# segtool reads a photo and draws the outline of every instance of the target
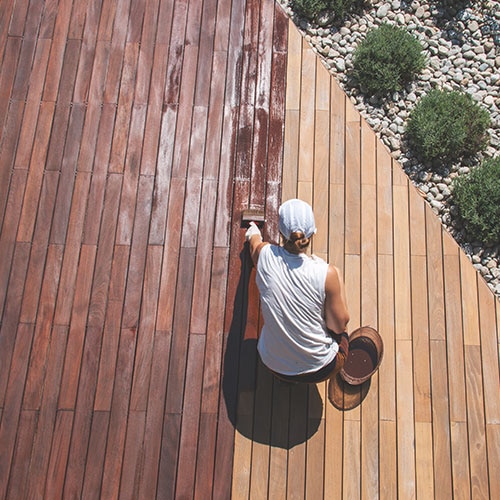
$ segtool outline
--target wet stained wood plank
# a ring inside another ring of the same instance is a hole
[[[22,498],[27,496],[26,488],[27,488],[29,473],[29,461],[34,437],[38,419],[38,412],[34,411],[30,411],[22,410],[19,421],[19,428],[16,441],[16,445],[12,461],[12,468],[9,482],[10,486],[8,489],[7,497],[14,498]]]
[[[9,0],[2,3],[0,7],[0,46],[3,48],[6,42],[7,36],[9,34],[9,30],[8,26],[11,21],[11,17],[13,12],[14,0]]]
[[[95,272],[93,280],[89,308],[88,324],[92,326],[102,326],[104,322],[109,289],[112,271],[112,267],[115,254],[115,246],[114,233],[117,223],[119,204],[119,197],[121,186],[121,176],[111,175],[108,179],[106,186],[107,187],[106,198],[102,215],[102,225],[96,257]]]
[[[199,369],[203,359],[205,347],[205,335],[190,334],[187,357],[186,378],[189,382],[189,386],[186,391],[183,404],[183,417],[180,437],[178,465],[178,477],[177,481],[176,494],[180,496],[193,497],[194,480],[196,476],[196,471],[197,467],[203,467],[204,463],[197,463],[196,459],[197,453],[200,422],[201,391],[203,379],[203,374]]]
[[[50,137],[50,132],[54,114],[54,107],[53,103],[42,103],[40,109],[31,158],[24,196],[22,211],[18,229],[17,241],[30,241],[33,235],[37,214],[40,194],[43,193],[42,183],[53,177],[48,173],[44,172],[45,161]],[[50,224],[52,215],[45,214],[46,223]],[[51,198],[55,198],[55,193],[53,193]],[[53,179],[52,184],[57,185]]]
[[[180,253],[179,266],[178,271],[180,279],[178,285],[176,296],[172,334],[171,359],[169,370],[169,388],[175,387],[176,388],[185,387],[186,368],[189,336],[189,320],[191,313],[191,303],[193,284],[194,256],[194,250],[190,248],[186,249],[182,248]],[[184,390],[169,390],[167,394],[166,407],[166,411],[170,413],[182,413]]]
[[[105,102],[113,103],[117,103],[117,112],[114,129],[111,153],[109,170],[118,173],[123,173],[125,166],[125,159],[127,151],[127,141],[132,118],[134,87],[138,54],[138,43],[127,43],[124,50],[123,63],[123,69],[121,75],[118,98],[113,97],[108,98],[105,90]],[[121,55],[118,61],[122,62]],[[108,82],[110,74],[108,70]],[[113,57],[113,52],[110,57]]]
[[[86,320],[88,311],[96,249],[94,246],[82,246],[80,259],[78,267],[75,285],[76,289],[72,310],[71,322],[66,349],[66,353],[59,397],[59,409],[68,410],[75,408],[84,345],[86,334]]]
[[[145,175],[157,175],[161,168],[165,166],[160,158],[160,137],[162,124],[163,110],[163,100],[165,81],[165,70],[167,62],[167,46],[163,44],[157,44],[155,47],[148,101],[147,115],[143,143],[141,166],[141,173]]]
[[[138,334],[137,348],[135,362],[135,366],[130,405],[131,409],[137,411],[146,411],[147,407],[149,391],[156,382],[152,377],[151,369],[154,352],[153,350],[155,342],[155,320],[158,307],[158,295],[162,253],[161,247],[148,247],[145,269]]]
[[[129,411],[129,420],[127,424],[127,431],[122,469],[124,476],[122,481],[120,481],[120,497],[132,499],[138,497],[138,494],[142,469],[141,465],[143,458],[143,447],[142,445],[144,437],[145,417],[145,412],[141,411]]]
[[[165,389],[167,385],[168,367],[170,354],[171,334],[167,332],[155,331],[154,347],[151,371],[151,377],[152,383],[149,390],[145,425],[144,448],[144,460],[143,475],[139,491],[139,497],[147,498],[154,496],[157,490],[157,485],[159,481],[159,466],[162,449],[161,442],[157,437],[161,434],[163,426],[164,409],[165,399]]]
[[[163,427],[164,431],[162,435],[161,452],[159,464],[159,470],[157,491],[157,495],[164,498],[175,498],[175,487],[177,467],[176,468],[177,460],[178,441],[180,433],[181,415],[168,413],[165,413]]]
[[[54,212],[54,220],[51,233],[51,243],[60,244],[64,244],[66,240],[74,186],[75,180],[75,169],[79,150],[85,112],[84,107],[80,105],[74,105],[70,114],[70,119],[65,149],[63,155],[60,172],[60,180],[58,186],[58,190]]]
[[[21,243],[16,245],[13,251],[13,258],[12,262],[13,270],[8,283],[8,290],[6,296],[6,304],[3,309],[2,318],[2,325],[0,328],[0,340],[3,347],[0,353],[0,361],[4,367],[10,367],[0,372],[0,400],[2,407],[4,407],[7,387],[13,360],[13,352],[15,348],[18,321],[21,308],[23,288],[28,266],[29,252],[29,244],[25,244]]]
[[[100,490],[102,480],[103,468],[105,454],[106,442],[102,437],[108,433],[110,413],[106,412],[95,411],[93,415],[89,441],[88,451],[86,460],[82,491],[82,496],[91,496]]]
[[[45,484],[51,459],[51,445],[57,428],[53,425],[57,418],[57,407],[58,391],[63,365],[68,328],[54,326],[52,330],[44,380],[44,390],[41,397],[38,426],[34,439],[30,461],[30,472],[27,485],[27,493],[28,497],[38,498],[43,497]]]
[[[101,329],[94,327],[88,327],[85,336],[81,365],[81,370],[75,407],[74,429],[72,435],[68,460],[68,468],[66,472],[64,492],[68,495],[80,495],[83,486],[85,469],[85,462],[82,457],[86,455],[88,449],[93,415],[93,405],[95,397],[100,349],[101,349]]]
[[[201,413],[205,413],[217,415],[220,393],[221,389],[220,384],[220,368],[222,359],[223,339],[225,312],[224,308],[226,297],[226,291],[224,284],[227,275],[228,257],[228,249],[224,248],[215,248],[213,253],[210,288],[210,298],[207,322],[206,346],[204,364],[204,376]]]
[[[89,100],[89,90],[91,86],[91,80],[94,76],[98,79],[103,77],[103,73],[99,73],[99,69],[107,67],[100,58],[96,57],[96,48],[97,32],[96,27],[99,21],[100,13],[100,9],[96,8],[91,0],[87,6],[84,16],[84,24],[83,33],[79,36],[73,38],[82,38],[83,42],[79,60],[78,70],[75,81],[75,87],[73,97],[73,101],[79,103],[87,103]],[[72,27],[70,24],[70,38]]]
[[[196,256],[196,265],[194,281],[193,297],[193,301],[197,306],[197,314],[192,315],[190,329],[192,333],[196,333],[203,334],[207,333],[207,326],[210,304],[210,295],[212,272],[213,250],[207,245],[201,245]],[[215,225],[215,213],[217,190],[216,181],[208,180],[203,183],[200,210],[203,222],[200,226],[197,238],[199,242],[206,242],[211,241],[214,233],[217,229]]]
[[[163,331],[172,331],[173,317],[173,313],[175,301],[175,295],[171,293],[172,283],[176,283],[177,270],[179,263],[180,231],[182,218],[185,188],[185,180],[175,179],[172,183],[171,195],[169,199],[166,226],[166,240],[164,246],[165,253],[162,264],[159,301],[162,305],[158,313],[157,324],[157,328]]]
[[[14,454],[16,438],[16,434],[13,430],[18,428],[21,415],[22,394],[25,382],[30,348],[34,330],[33,325],[25,324],[20,324],[18,328],[9,373],[9,378],[5,394],[5,398],[3,403],[4,407],[0,424],[0,443],[3,451],[1,460],[2,466],[0,469],[0,493],[5,497],[7,489],[9,474],[13,465]]]
[[[51,446],[54,452],[50,454],[47,474],[44,479],[45,485],[44,495],[47,497],[57,496],[61,490],[64,483],[64,479],[69,451],[72,425],[73,425],[73,411],[57,411],[55,419],[55,427]]]
[[[1,46],[5,48],[5,55],[2,63],[2,67],[0,73],[0,95],[2,99],[0,106],[2,125],[2,135],[10,129],[8,129],[4,132],[3,126],[10,115],[7,113],[7,109],[12,105],[10,101],[16,71],[17,63],[21,46],[21,40],[18,38],[8,38],[7,42]]]
[[[123,456],[127,429],[127,424],[122,415],[128,413],[135,347],[136,329],[121,329],[119,347],[114,381],[109,428],[107,436],[107,444],[104,462],[101,495],[106,496],[117,496],[120,486],[119,479],[124,458]]]
[[[20,102],[13,102],[9,108],[8,119],[5,131],[1,137],[1,141],[2,147],[0,151],[0,217],[3,222],[9,198],[9,190],[12,179],[12,166],[14,165],[18,136],[22,121],[24,109],[24,103]]]
[[[45,379],[52,367],[48,364],[51,350],[51,344],[53,341],[52,322],[57,294],[57,289],[62,261],[62,248],[59,246],[50,246],[47,253],[47,258],[40,296],[40,305],[37,313],[35,330],[23,402],[24,409],[39,409],[42,402],[43,389],[45,385]]]
[[[16,236],[21,209],[22,197],[26,180],[26,171],[20,171],[13,174],[6,205],[5,213],[0,236],[0,248],[3,257],[0,261],[0,303],[3,310],[8,289],[8,282],[10,274],[12,260],[15,248]]]
[[[137,190],[137,202],[129,264],[129,273],[127,279],[122,325],[129,328],[137,328],[139,323],[140,304],[142,292],[142,286],[144,279],[144,268],[146,260],[148,232],[148,223],[151,207],[152,178],[143,177],[141,176]]]

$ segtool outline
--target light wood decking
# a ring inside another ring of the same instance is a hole
[[[0,8],[0,498],[203,498],[500,498],[499,302],[319,61],[277,4],[270,0],[59,0],[2,0]],[[277,210],[280,200],[298,196],[312,202],[318,219],[313,251],[343,269],[353,329],[364,323],[377,327],[385,342],[384,360],[363,403],[352,411],[339,412],[326,399],[326,384],[288,387],[277,383],[257,361],[255,346],[260,326],[258,295],[244,245],[239,213],[248,206],[266,208],[266,237],[277,240]]]

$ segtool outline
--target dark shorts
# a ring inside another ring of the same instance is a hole
[[[318,383],[330,378],[335,369],[338,357],[337,355],[331,362],[320,369],[314,372],[310,372],[302,374],[296,375],[285,375],[275,372],[271,370],[273,374],[275,374],[277,378],[288,382],[311,383]]]

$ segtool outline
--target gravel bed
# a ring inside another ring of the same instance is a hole
[[[484,158],[497,156],[500,149],[500,1],[470,2],[468,6],[459,10],[434,2],[415,0],[372,1],[361,15],[353,15],[339,25],[326,13],[314,22],[298,18],[290,8],[288,0],[279,0],[325,65],[335,77],[356,107],[391,153],[400,163],[411,180],[419,189],[446,228],[460,245],[494,292],[500,297],[500,246],[484,247],[479,242],[469,241],[458,219],[452,196],[452,179],[468,172]],[[485,152],[472,160],[449,166],[438,174],[429,170],[416,159],[406,147],[404,134],[409,114],[418,100],[433,88],[464,91],[489,112],[492,122],[489,132],[489,145]],[[352,68],[352,58],[354,50],[369,30],[378,26],[383,22],[403,26],[421,42],[427,59],[426,67],[416,79],[403,90],[384,100],[364,97],[358,89],[349,85],[349,73]]]

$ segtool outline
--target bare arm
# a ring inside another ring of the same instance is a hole
[[[340,272],[335,266],[329,264],[325,285],[326,296],[325,303],[325,319],[327,327],[335,333],[341,333],[345,331],[350,318],[347,306],[344,286]]]
[[[260,252],[263,247],[269,243],[262,241],[262,237],[258,234],[254,234],[248,239],[250,255],[255,266],[257,266],[258,259]]]

